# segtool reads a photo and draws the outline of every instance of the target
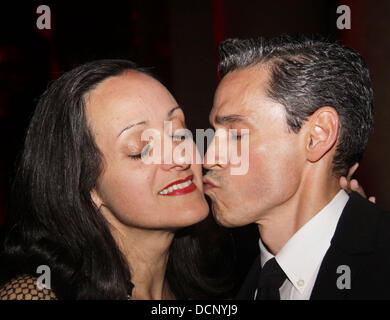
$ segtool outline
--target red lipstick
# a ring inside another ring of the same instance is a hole
[[[194,191],[196,188],[195,184],[192,182],[193,178],[193,174],[183,179],[182,179],[175,181],[164,187],[162,191],[160,191],[159,195],[168,196],[183,195]],[[188,184],[190,181],[190,184],[186,186],[178,186],[178,189],[174,190],[173,188],[171,191],[166,190],[168,189],[175,185],[182,184]]]

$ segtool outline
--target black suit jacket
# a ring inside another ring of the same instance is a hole
[[[322,262],[310,299],[314,300],[329,299],[335,300],[354,299],[390,299],[390,213],[386,212],[354,192],[350,196],[337,225],[331,244]],[[236,298],[243,300],[253,300],[259,277],[261,271],[260,256],[258,256],[252,266]],[[346,269],[338,271],[338,267],[344,265],[349,267],[351,277],[350,288],[338,289],[337,281],[340,276],[339,282],[345,284],[343,277],[347,276]]]

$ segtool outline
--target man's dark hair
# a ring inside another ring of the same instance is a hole
[[[271,69],[269,81],[268,96],[285,107],[288,127],[297,134],[305,120],[321,107],[326,106],[334,107],[340,118],[340,124],[339,141],[333,163],[333,174],[338,175],[345,175],[353,164],[360,161],[366,146],[373,122],[373,93],[368,69],[362,57],[356,52],[339,44],[322,39],[309,38],[301,35],[296,37],[284,35],[268,40],[264,38],[248,39],[228,39],[222,42],[219,47],[219,70],[221,77],[232,71],[246,68],[256,65],[264,65]]]

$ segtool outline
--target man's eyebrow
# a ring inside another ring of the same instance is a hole
[[[231,115],[220,116],[216,116],[214,120],[216,124],[223,125],[239,122],[248,122],[248,117],[241,115],[233,114],[229,114]]]
[[[139,125],[146,125],[147,123],[147,121],[141,121],[141,122],[130,124],[123,129],[119,134],[118,137],[125,131],[128,130],[133,127]]]
[[[173,108],[168,112],[168,118],[170,118],[174,112],[175,110],[180,109],[182,110],[183,109],[179,106],[177,106]]]

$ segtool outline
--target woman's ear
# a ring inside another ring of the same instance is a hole
[[[308,132],[306,145],[306,149],[307,159],[311,162],[315,162],[319,160],[336,144],[338,136],[339,130],[339,118],[338,114],[335,109],[331,107],[326,106],[317,110],[308,120]]]
[[[91,194],[91,198],[94,203],[96,207],[100,209],[101,205],[102,207],[103,201],[100,196],[96,190],[97,189],[93,189],[90,193]]]

